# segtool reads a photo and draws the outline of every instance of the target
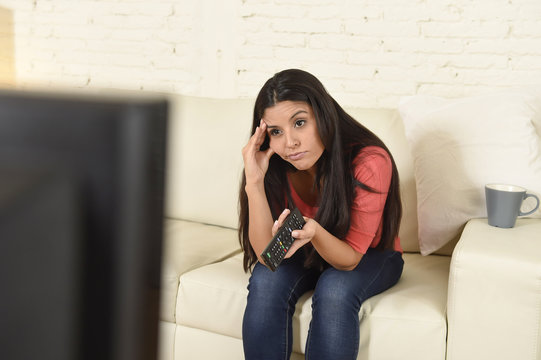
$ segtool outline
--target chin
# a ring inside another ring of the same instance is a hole
[[[311,169],[315,165],[315,161],[314,163],[309,163],[309,160],[307,163],[306,159],[303,159],[303,161],[291,161],[287,158],[280,156],[283,160],[287,162],[295,168],[296,170],[301,171],[306,171]]]
[[[297,164],[290,162],[290,164],[294,166],[298,171],[306,171],[311,169],[314,165],[315,164]]]

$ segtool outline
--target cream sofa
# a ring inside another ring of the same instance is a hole
[[[393,154],[400,172],[404,211],[401,233],[405,264],[402,278],[395,287],[366,301],[361,310],[359,359],[463,360],[468,359],[541,359],[541,219],[520,219],[515,228],[506,230],[490,227],[485,219],[473,219],[467,223],[461,236],[433,255],[421,256],[417,239],[416,193],[412,159],[401,119],[396,110],[347,108],[348,112],[382,138]],[[242,166],[241,149],[249,137],[253,99],[211,99],[180,96],[172,98],[168,161],[168,185],[162,284],[159,359],[167,360],[243,359],[241,325],[246,299],[249,274],[244,273],[237,235],[237,197]],[[292,359],[302,359],[311,313],[311,294],[307,293],[298,302],[294,317],[294,342]]]

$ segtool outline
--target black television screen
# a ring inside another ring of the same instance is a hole
[[[0,359],[156,359],[164,193],[164,182],[167,116],[167,102],[164,98],[139,96],[106,97],[26,92],[5,89],[0,94]]]

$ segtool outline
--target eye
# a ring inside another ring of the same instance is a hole
[[[277,129],[271,129],[269,132],[270,136],[277,136],[277,135],[281,134],[281,131]]]
[[[302,127],[306,122],[306,120],[298,119],[300,120],[296,120],[295,123],[295,127]]]

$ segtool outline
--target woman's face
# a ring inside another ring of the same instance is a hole
[[[270,140],[270,146],[274,152],[286,161],[290,163],[298,170],[306,170],[315,175],[315,165],[321,156],[324,150],[324,146],[319,135],[315,117],[311,106],[304,102],[296,101],[282,101],[277,103],[273,106],[265,109],[262,120],[267,124],[267,130]]]

